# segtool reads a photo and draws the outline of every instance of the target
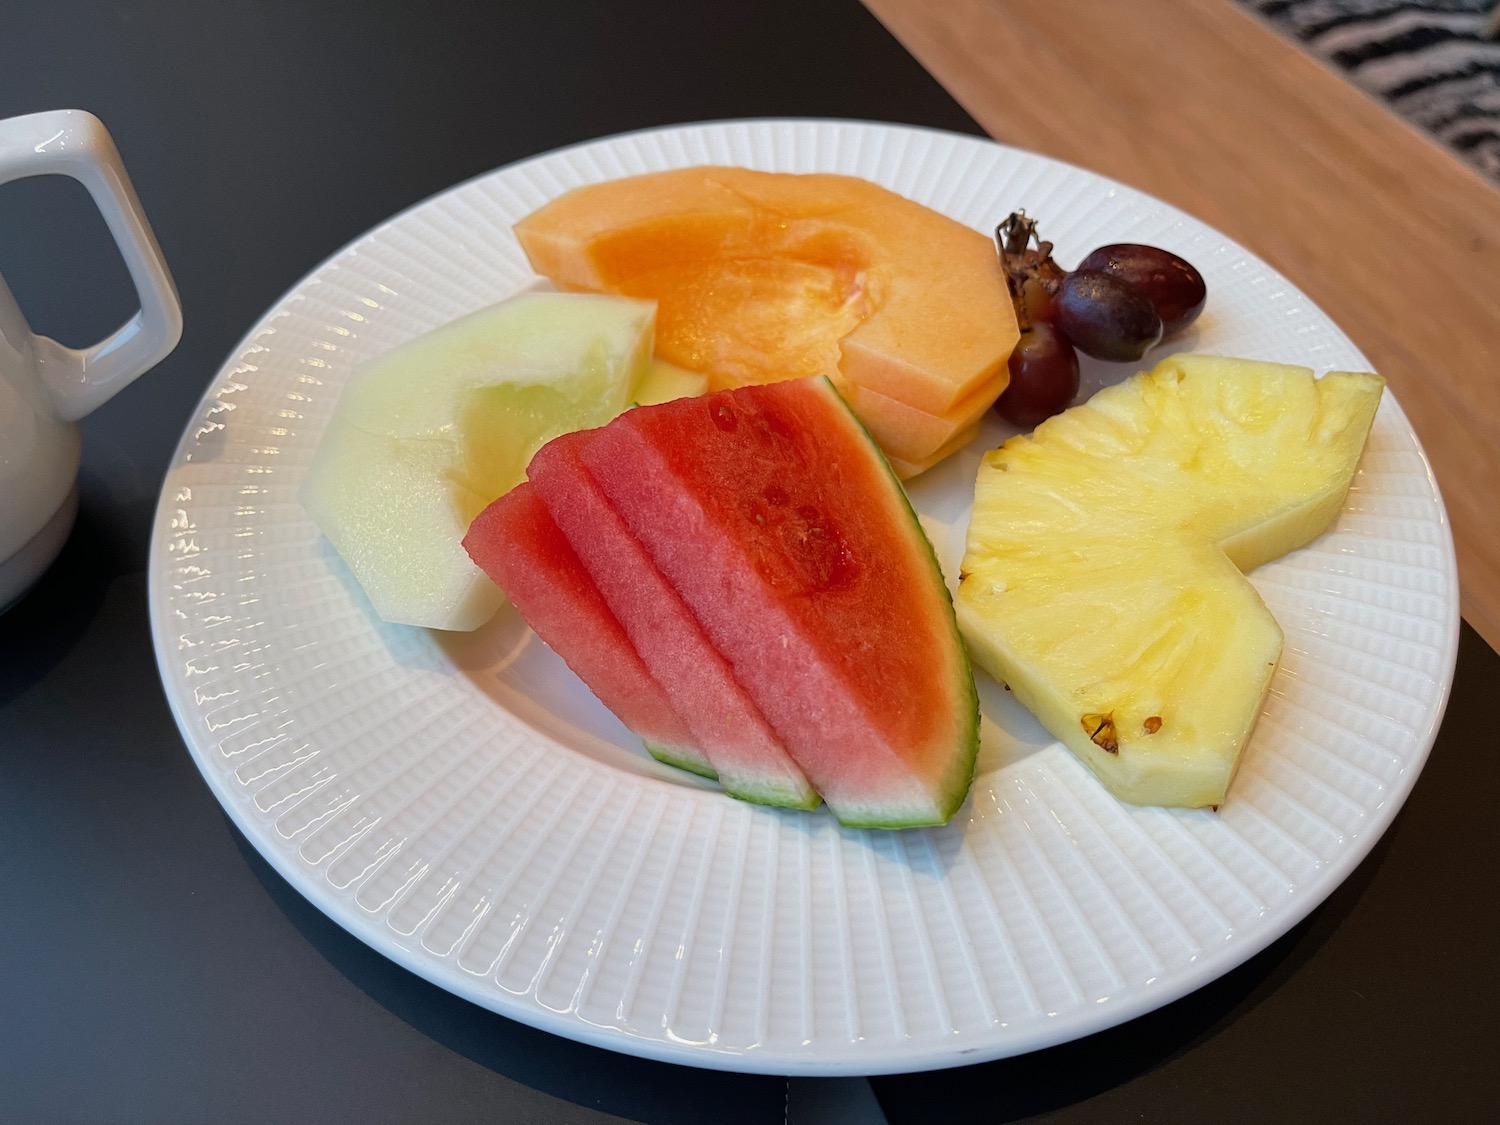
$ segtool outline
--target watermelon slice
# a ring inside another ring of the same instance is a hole
[[[962,803],[971,782],[978,740],[978,710],[972,672],[956,626],[950,597],[925,535],[883,456],[825,378],[750,387],[628,411],[582,444],[581,457],[609,500],[734,670],[734,674],[839,820],[848,826],[893,827],[945,823]]]
[[[639,737],[656,760],[709,777],[716,776],[712,766],[696,747],[693,736],[636,653],[627,636],[532,486],[523,482],[485,508],[471,524],[462,543],[473,561],[502,589],[539,637],[552,648],[618,718]]]
[[[586,431],[555,438],[534,456],[526,472],[536,492],[571,545],[653,678],[660,684],[717,773],[726,792],[738,798],[764,804],[806,809],[818,805],[818,795],[736,679],[730,666],[710,642],[695,619],[609,502],[579,457],[595,432]]]

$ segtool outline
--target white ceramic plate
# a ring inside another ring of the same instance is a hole
[[[701,1066],[792,1074],[874,1073],[948,1066],[1028,1051],[1119,1023],[1203,985],[1264,947],[1321,902],[1368,851],[1408,794],[1434,736],[1451,678],[1459,620],[1454,555],[1440,497],[1408,422],[1387,394],[1343,516],[1319,542],[1253,575],[1287,634],[1284,662],[1230,798],[1218,814],[1119,805],[1011,699],[984,682],[985,741],[971,798],[947,828],[898,832],[843,831],[829,816],[752,808],[653,762],[507,608],[490,628],[456,642],[380,622],[296,501],[298,485],[346,377],[359,361],[534,282],[509,228],[513,221],[567,188],[591,181],[699,162],[859,174],[986,231],[1018,205],[1042,218],[1066,265],[1104,241],[1144,241],[1180,250],[1206,274],[1211,302],[1187,348],[1335,368],[1367,368],[1358,351],[1308,299],[1244,249],[1176,210],[1094,175],[983,140],[923,130],[849,122],[773,121],[712,124],[631,134],[556,152],[461,184],[373,230],[293,287],[233,353],[196,410],[165,481],[152,545],[150,604],[161,677],[187,743],[210,786],[243,832],[301,893],[362,940],[434,983],[524,1023],[620,1051]],[[911,490],[947,568],[957,563],[979,450],[1004,436],[998,427]],[[1129,372],[1100,365],[1085,373],[1090,386]]]

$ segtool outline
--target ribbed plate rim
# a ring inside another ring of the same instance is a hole
[[[1456,562],[1450,533],[1444,539],[1447,580],[1440,696],[1406,768],[1390,788],[1388,799],[1353,841],[1309,883],[1301,885],[1268,925],[1236,934],[1220,948],[1196,960],[1191,967],[1127,1000],[1065,1014],[1026,1036],[1000,1034],[927,1051],[875,1051],[855,1057],[819,1058],[813,1053],[756,1049],[735,1053],[639,1036],[556,1011],[457,971],[444,972],[442,959],[396,940],[387,929],[331,895],[318,867],[304,864],[263,835],[266,828],[252,818],[243,799],[211,765],[191,726],[189,695],[170,668],[164,511],[169,501],[165,486],[157,504],[150,549],[148,597],[154,647],[165,692],[183,740],[218,803],[264,859],[308,900],[356,938],[431,983],[497,1013],[566,1038],[641,1057],[721,1070],[806,1076],[892,1073],[957,1066],[1020,1054],[1069,1041],[1130,1020],[1204,986],[1267,947],[1308,916],[1362,862],[1404,806],[1431,749],[1451,690],[1459,633]],[[646,137],[735,128],[871,129],[929,136],[945,141],[988,146],[1025,159],[1037,159],[1108,183],[1148,204],[1182,216],[1180,210],[1085,168],[978,137],[924,127],[863,120],[789,117],[715,120],[641,129],[573,144],[482,173],[416,203],[359,235],[321,262],[279,296],[236,344],[196,405],[174,453],[169,471],[182,465],[196,421],[213,401],[217,381],[251,342],[315,278],[346,255],[424,208],[435,207],[485,180],[588,149]],[[1386,393],[1430,479],[1435,479],[1425,453],[1389,388]],[[1448,521],[1435,481],[1433,491],[1444,531]],[[1256,262],[1258,257],[1215,229],[1215,234]]]

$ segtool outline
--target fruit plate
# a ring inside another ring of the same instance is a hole
[[[510,224],[566,188],[601,179],[702,162],[863,175],[984,231],[1017,206],[1041,218],[1065,266],[1105,241],[1153,242],[1183,254],[1207,276],[1209,309],[1179,347],[1336,369],[1369,367],[1352,343],[1301,293],[1243,248],[1171,207],[1085,171],[979,139],[911,128],[837,121],[745,121],[651,130],[580,145],[495,171],[424,202],[363,236],[296,285],[237,346],[194,412],[163,485],[150,557],[150,609],[161,678],[188,747],[217,798],[247,837],[302,894],[363,941],[430,981],[499,1013],[557,1034],[633,1054],[705,1067],[785,1074],[865,1074],[937,1068],[1017,1054],[1100,1030],[1167,1003],[1241,963],[1310,912],[1367,854],[1414,784],[1441,718],[1455,659],[1459,610],[1453,548],[1440,497],[1408,421],[1387,393],[1344,511],[1327,535],[1251,577],[1286,630],[1284,660],[1228,801],[1216,812],[1122,806],[996,685],[982,678],[983,743],[972,795],[948,827],[896,832],[841,830],[830,816],[752,808],[654,762],[508,609],[479,633],[456,637],[382,624],[297,502],[297,487],[350,369],[410,337],[534,284]],[[912,484],[910,492],[952,581],[980,454],[1008,433],[991,422],[979,440]],[[1134,368],[1086,366],[1084,394]]]

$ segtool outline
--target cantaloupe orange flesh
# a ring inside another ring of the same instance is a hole
[[[912,478],[932,467],[970,443],[977,437],[980,423],[976,421],[968,427],[955,433],[947,442],[932,454],[916,461],[908,461],[893,454],[886,455],[888,462],[898,478],[904,481]]]
[[[603,182],[567,193],[516,224],[516,233],[534,268],[565,289],[600,291],[654,299],[658,302],[656,350],[664,360],[707,374],[716,389],[827,373],[846,396],[863,389],[916,411],[924,432],[912,433],[892,410],[861,418],[885,449],[910,462],[921,461],[970,424],[1006,386],[1006,360],[1019,335],[1003,275],[989,237],[863,179],[827,174],[795,175],[722,167],[696,167]]]
[[[955,405],[946,416],[931,414],[861,386],[843,387],[846,400],[869,430],[889,436],[883,447],[888,457],[911,463],[922,463],[951,451],[955,437],[973,431],[996,397],[994,387],[1005,385],[992,380]]]

